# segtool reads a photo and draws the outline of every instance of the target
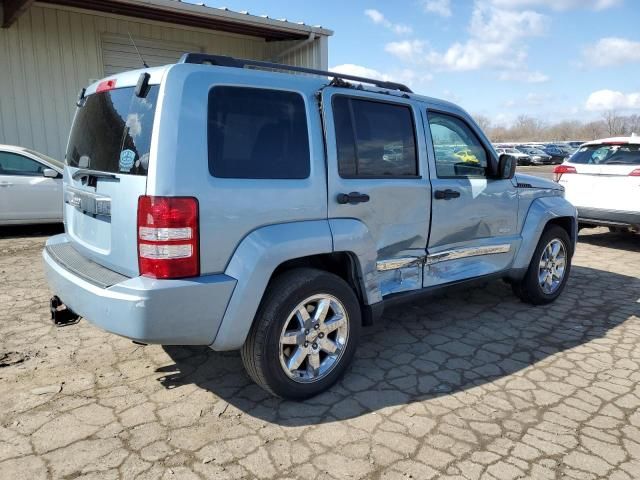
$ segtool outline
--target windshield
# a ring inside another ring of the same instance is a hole
[[[24,151],[42,159],[56,167],[63,169],[64,166],[63,162],[31,149],[25,148],[24,147]]]
[[[78,109],[72,127],[65,160],[69,166],[113,173],[147,175],[151,136],[159,86],[151,86],[147,96],[143,99],[135,95],[135,87],[120,88],[90,95],[86,99],[84,105]]]
[[[514,148],[509,148],[505,149],[506,154],[507,153],[516,154],[522,153],[521,152]]]
[[[640,165],[640,144],[624,144],[622,145],[592,145],[583,147],[573,154],[570,161],[571,163],[590,164],[597,164],[602,165],[606,164],[633,165]]]

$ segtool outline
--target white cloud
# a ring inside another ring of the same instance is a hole
[[[513,11],[496,8],[486,1],[479,0],[475,3],[469,28],[469,39],[464,42],[456,42],[443,52],[432,49],[424,53],[425,42],[418,40],[408,40],[401,42],[392,42],[386,45],[384,50],[406,61],[424,63],[442,70],[457,71],[466,71],[475,70],[489,66],[512,70],[522,68],[526,57],[526,50],[522,44],[522,39],[543,34],[548,23],[546,16],[533,11]]]
[[[433,76],[430,74],[420,74],[410,69],[401,69],[388,73],[384,73],[377,70],[360,65],[354,64],[343,64],[332,67],[330,70],[334,72],[386,81],[398,82],[410,85],[415,84],[422,84],[432,80]]]
[[[443,17],[450,17],[452,14],[450,0],[422,0],[422,4],[423,8],[426,13],[434,13]]]
[[[355,64],[341,64],[343,65],[338,65],[331,68],[330,71],[351,75],[363,77],[379,79],[384,80],[391,80],[388,76],[374,69],[359,65]]]
[[[140,115],[137,113],[129,113],[126,120],[126,125],[129,129],[128,132],[132,137],[136,137],[140,135],[142,128],[140,119]]]
[[[591,93],[586,102],[585,108],[590,111],[621,110],[640,109],[640,92],[626,93],[605,89]]]
[[[410,34],[412,31],[411,27],[403,24],[399,24],[393,23],[386,18],[381,12],[375,9],[368,9],[363,12],[373,23],[380,25],[392,31],[397,34]]]
[[[616,6],[621,4],[623,0],[492,0],[493,4],[498,7],[508,9],[514,9],[536,7],[547,8],[558,11],[582,8],[586,8],[596,10],[602,10]]]
[[[423,54],[425,43],[419,40],[404,40],[406,41],[392,42],[385,45],[385,51],[392,54],[397,57],[406,61],[420,61]]]
[[[594,44],[588,46],[583,50],[584,66],[591,67],[599,67],[619,65],[630,63],[640,62],[640,42],[617,37],[604,37]]]
[[[529,71],[521,69],[517,70],[504,71],[499,74],[498,79],[504,81],[514,81],[528,83],[544,83],[550,80],[549,76],[539,71]]]

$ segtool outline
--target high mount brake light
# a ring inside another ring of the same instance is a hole
[[[576,174],[577,172],[576,168],[572,166],[562,164],[555,167],[553,171],[554,175],[554,181],[558,183],[563,174]]]
[[[196,198],[190,197],[174,197],[140,196],[138,201],[137,226],[138,257],[140,274],[146,276],[162,279],[193,277],[199,275],[199,232],[198,203]]]
[[[116,85],[116,79],[108,79],[110,80],[106,80],[99,83],[96,89],[96,93],[98,93],[115,89]]]

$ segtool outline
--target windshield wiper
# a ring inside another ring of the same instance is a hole
[[[115,174],[87,169],[79,169],[71,176],[75,180],[84,176],[91,176],[97,178],[106,178],[115,180],[119,180]]]

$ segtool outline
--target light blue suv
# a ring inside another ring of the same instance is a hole
[[[52,317],[59,323],[79,315],[106,330],[142,343],[207,345],[216,350],[240,349],[249,375],[271,394],[300,400],[325,390],[339,378],[353,358],[361,328],[378,318],[386,305],[460,282],[492,278],[504,278],[522,300],[540,305],[557,299],[567,282],[577,234],[576,209],[564,199],[562,186],[549,181],[515,173],[515,158],[497,155],[486,137],[465,111],[450,103],[414,94],[404,85],[300,68],[200,54],[186,54],[178,64],[123,73],[93,84],[81,93],[68,145],[64,179],[64,210],[66,233],[50,238],[43,253],[48,281],[53,292]]]

